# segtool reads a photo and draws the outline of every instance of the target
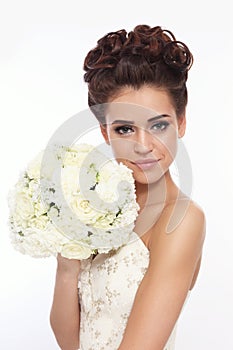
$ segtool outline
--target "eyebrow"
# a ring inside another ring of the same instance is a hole
[[[116,120],[111,123],[112,124],[135,124],[135,122],[133,121],[126,120],[122,120],[118,119],[120,120]],[[166,114],[160,114],[162,115],[155,116],[147,120],[147,122],[151,122],[165,117],[171,117],[170,115]]]

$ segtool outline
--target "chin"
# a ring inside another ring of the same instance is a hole
[[[138,184],[142,184],[146,185],[153,184],[157,182],[163,178],[169,167],[167,163],[165,169],[162,166],[162,164],[159,164],[159,166],[156,166],[150,169],[145,170],[141,169],[136,165],[130,161],[123,159],[118,158],[117,161],[122,163],[130,169],[132,170],[134,179]]]
[[[141,184],[148,185],[156,183],[164,177],[165,173],[166,172],[157,172],[152,173],[148,172],[149,173],[144,172],[140,172],[133,170],[133,176],[135,180],[138,184]]]

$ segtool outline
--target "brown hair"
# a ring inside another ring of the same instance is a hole
[[[91,107],[109,102],[110,98],[115,96],[124,87],[132,87],[137,90],[144,85],[153,86],[163,89],[170,95],[178,117],[184,112],[187,104],[187,92],[186,83],[188,76],[188,71],[191,67],[193,62],[193,57],[187,46],[183,43],[177,40],[171,31],[162,29],[160,26],[152,27],[145,25],[137,25],[132,32],[127,33],[124,29],[114,32],[109,33],[97,41],[97,46],[88,53],[84,62],[84,81],[88,83],[88,104]],[[97,118],[100,119],[94,108],[92,108]]]

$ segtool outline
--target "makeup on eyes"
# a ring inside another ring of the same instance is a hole
[[[154,127],[156,127],[155,131],[156,130],[162,131],[166,129],[170,124],[169,122],[165,121],[161,121],[157,123],[156,123],[151,126],[151,130],[152,128],[154,131]]]
[[[120,135],[127,135],[134,131],[133,128],[136,122],[132,121],[119,119],[112,122],[112,125],[118,124],[122,124],[119,126],[114,128],[114,132],[115,132]],[[169,122],[165,120],[161,120],[156,123],[151,125],[150,129],[153,131],[157,132],[161,132],[165,131],[170,124]],[[155,120],[159,120],[166,117],[170,117],[170,116],[166,114],[161,114],[163,115],[156,116],[147,120],[148,123],[151,123],[155,121]]]

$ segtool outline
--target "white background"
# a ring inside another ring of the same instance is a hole
[[[0,4],[0,58],[1,176],[0,282],[0,348],[5,350],[22,349],[27,350],[58,349],[49,325],[49,315],[52,299],[56,265],[55,259],[34,259],[14,251],[9,242],[7,194],[17,179],[19,172],[36,153],[44,147],[54,131],[66,120],[75,114],[87,108],[87,90],[84,84],[82,66],[84,57],[100,37],[108,32],[120,29],[131,30],[137,24],[159,25],[174,32],[178,39],[187,43],[194,55],[195,62],[190,72],[188,85],[190,98],[187,113],[187,132],[183,139],[192,163],[193,179],[192,198],[205,210],[207,221],[207,233],[199,277],[180,318],[177,336],[176,350],[206,350],[233,349],[232,327],[233,323],[233,268],[232,247],[233,243],[232,216],[233,177],[232,164],[233,134],[232,95],[232,67],[233,57],[230,1],[224,0],[220,2],[204,1],[140,1],[138,5],[133,1],[103,1],[83,2],[82,9],[79,1],[24,1],[11,0]]]

